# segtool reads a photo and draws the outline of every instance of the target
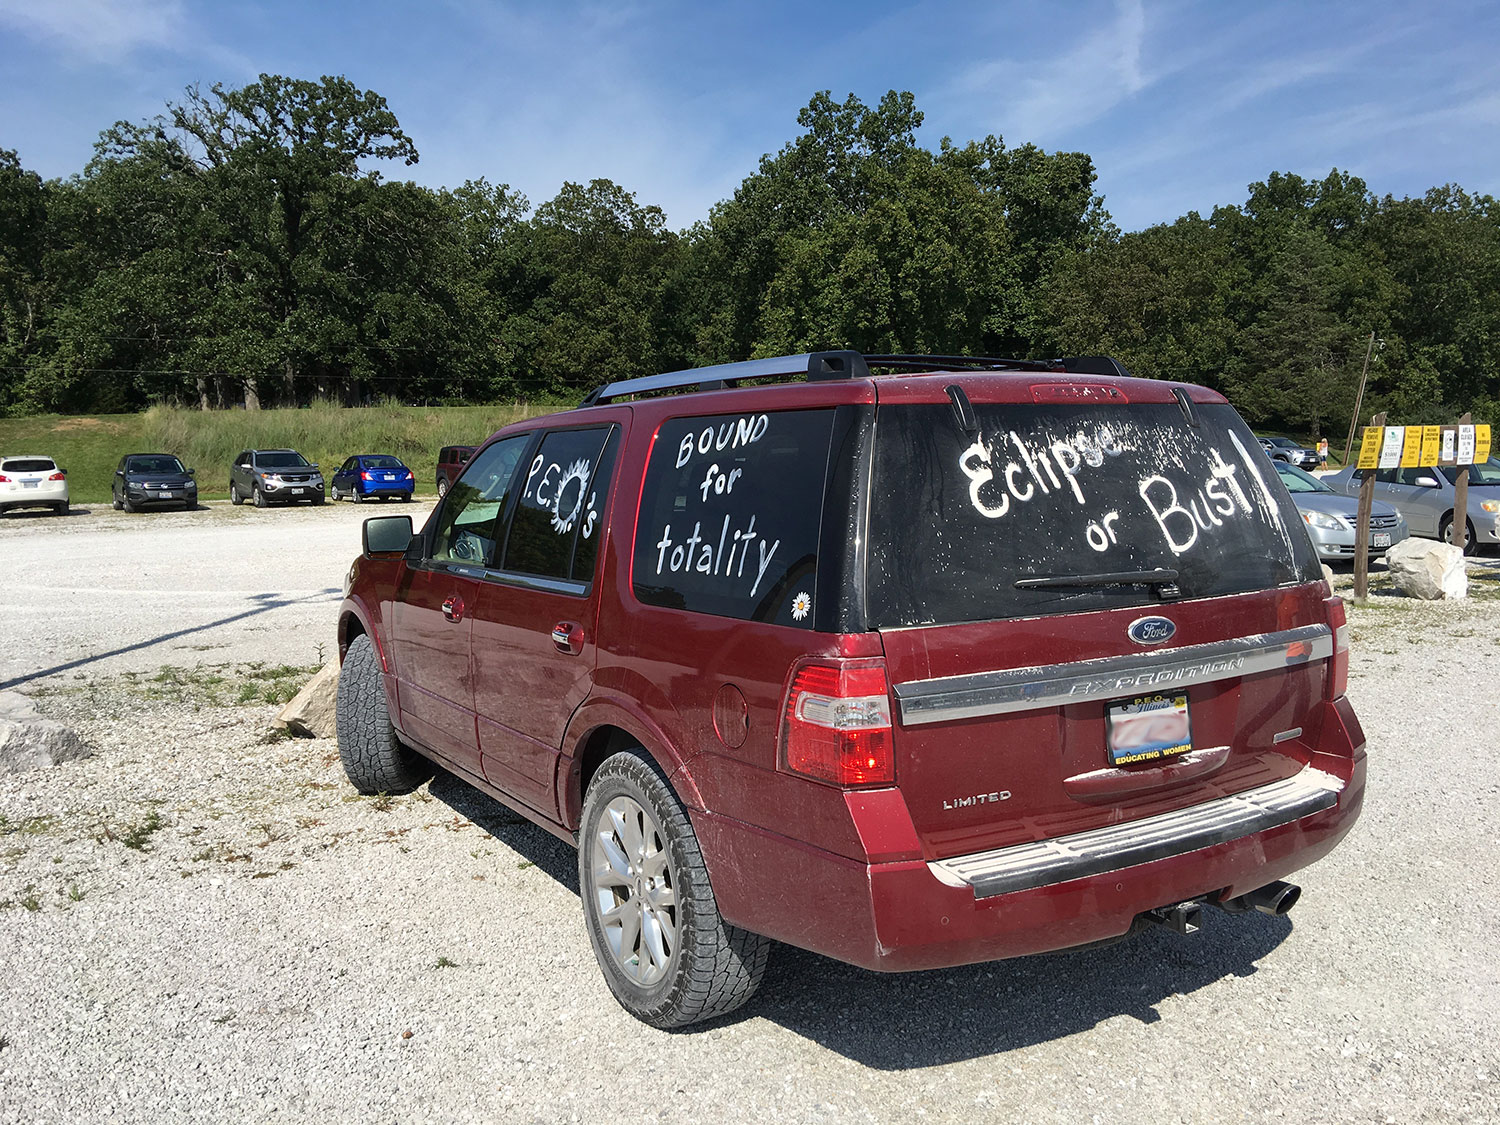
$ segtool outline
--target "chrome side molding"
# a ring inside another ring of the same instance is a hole
[[[1334,636],[1327,625],[1318,624],[1212,643],[1092,660],[897,683],[893,689],[900,722],[907,726],[994,715],[1121,697],[1163,688],[1173,688],[1277,670],[1332,657]]]

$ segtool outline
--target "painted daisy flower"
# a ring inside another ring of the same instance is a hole
[[[793,618],[800,621],[806,617],[810,610],[811,600],[809,595],[805,592],[799,592],[794,597],[791,610]]]

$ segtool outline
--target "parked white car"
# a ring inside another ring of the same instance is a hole
[[[66,470],[60,468],[53,459],[42,456],[0,456],[0,512],[21,508],[51,508],[56,514],[66,514],[69,509],[69,492]]]

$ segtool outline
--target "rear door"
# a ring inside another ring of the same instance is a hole
[[[569,718],[588,693],[596,658],[597,600],[590,596],[605,530],[606,507],[620,433],[619,426],[595,426],[546,432],[528,458],[499,557],[478,594],[472,644],[479,747],[485,776],[494,784],[550,816],[556,816],[555,777],[561,742]]]
[[[882,402],[878,415],[870,516],[869,612],[881,635],[896,706],[897,778],[924,846],[934,858],[1051,837],[1177,808],[1289,776],[1304,767],[1323,690],[1323,657],[1331,653],[1320,570],[1290,499],[1249,431],[1223,400],[1179,406],[1166,386],[1130,402],[1117,387],[1094,398],[1042,390],[1020,402],[986,401],[995,392],[979,379],[966,382],[978,428],[969,430],[948,402]]]

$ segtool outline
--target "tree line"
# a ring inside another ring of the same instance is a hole
[[[0,413],[114,413],[164,401],[214,408],[390,398],[431,403],[574,398],[599,383],[632,375],[822,348],[1021,357],[1109,353],[1140,375],[1200,382],[1224,391],[1254,422],[1314,434],[1343,432],[1368,353],[1370,405],[1406,422],[1445,421],[1465,409],[1492,419],[1500,396],[1500,227],[1495,200],[1448,184],[1417,198],[1376,197],[1359,178],[1334,170],[1321,181],[1273,171],[1244,201],[1126,234],[1110,221],[1089,155],[1006,146],[1000,137],[923,147],[914,96],[891,91],[876,106],[819,92],[798,115],[799,132],[690,229],[671,231],[661,210],[608,180],[567,184],[538,207],[507,186],[480,179],[436,191],[387,174],[418,162],[418,150],[382,97],[335,76],[312,81],[265,75],[245,87],[190,88],[155,119],[107,128],[81,174],[46,182],[0,149]]]

